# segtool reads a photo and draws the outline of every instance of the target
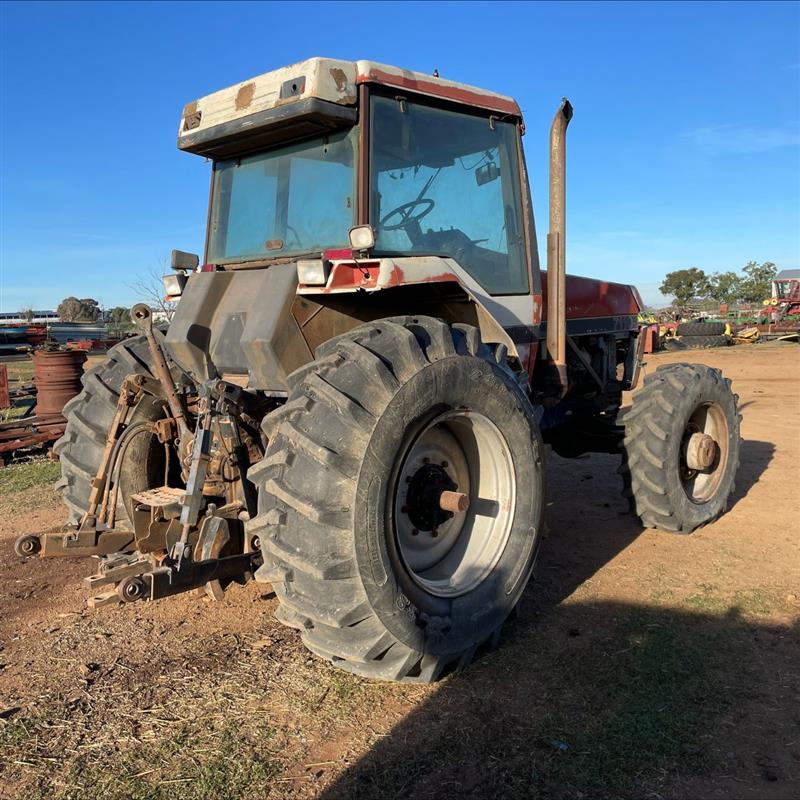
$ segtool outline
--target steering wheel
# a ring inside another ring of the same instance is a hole
[[[399,205],[384,216],[380,221],[380,228],[386,231],[392,231],[402,229],[411,223],[418,222],[432,211],[435,206],[435,202],[431,199],[427,198],[419,198],[409,202]],[[400,216],[399,222],[390,225],[386,222],[395,216]],[[421,205],[426,207],[415,215],[411,213],[413,209]]]

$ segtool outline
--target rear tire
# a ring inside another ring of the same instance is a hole
[[[689,533],[719,517],[726,509],[739,465],[740,441],[740,416],[737,409],[738,396],[731,391],[731,383],[718,369],[696,364],[668,364],[646,378],[644,386],[634,397],[632,408],[621,418],[625,429],[622,472],[626,494],[644,526],[674,532]],[[710,448],[706,466],[698,464],[690,452],[692,436],[704,434],[712,437],[716,445]]]
[[[260,537],[265,563],[256,577],[271,582],[280,602],[277,619],[301,631],[302,641],[313,652],[341,668],[370,678],[431,683],[450,669],[467,666],[481,646],[496,644],[501,626],[515,606],[531,574],[538,546],[543,508],[543,476],[540,441],[532,407],[506,363],[505,348],[484,345],[477,329],[425,317],[405,317],[368,323],[319,347],[314,361],[291,375],[288,403],[266,417],[263,428],[270,441],[265,457],[247,476],[259,489],[259,513],[248,529]],[[436,499],[442,489],[469,493],[470,509],[445,518]]]
[[[149,347],[144,336],[138,336],[126,340],[109,350],[107,360],[85,372],[82,378],[83,390],[66,404],[62,413],[67,421],[65,433],[54,445],[54,452],[59,456],[62,476],[56,485],[69,512],[68,522],[77,525],[87,510],[91,484],[99,468],[108,432],[117,409],[120,388],[125,378],[132,374],[152,375]],[[163,462],[161,455],[163,448],[153,436],[141,436],[132,442],[125,464],[126,476],[124,487],[128,491],[120,491],[116,511],[116,530],[131,530],[124,495],[163,484]],[[162,403],[147,397],[136,411],[136,419],[154,420],[164,416]]]

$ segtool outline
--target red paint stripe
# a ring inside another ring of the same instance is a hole
[[[495,96],[432,81],[426,81],[399,76],[376,69],[372,69],[367,75],[357,75],[357,83],[376,82],[439,97],[466,104],[476,106],[516,116],[521,116],[520,108],[516,102]]]

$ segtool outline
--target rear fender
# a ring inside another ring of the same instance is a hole
[[[351,316],[357,323],[388,316],[423,314],[439,317],[451,323],[464,322],[478,326],[484,342],[505,345],[510,356],[521,361],[527,353],[521,354],[516,345],[489,307],[493,305],[501,312],[506,308],[494,300],[453,259],[432,256],[333,261],[326,285],[322,286],[299,285],[295,316],[311,349],[331,337],[345,331],[339,329],[343,320],[334,318],[338,315]],[[310,309],[320,310],[320,306],[332,310],[323,315],[329,326],[317,324],[318,330],[312,330],[309,324]]]
[[[214,375],[254,390],[287,392],[289,374],[312,360],[315,349],[321,344],[366,322],[386,317],[418,314],[439,317],[451,323],[464,322],[478,327],[485,342],[505,345],[510,356],[526,366],[527,345],[521,354],[490,306],[507,315],[512,314],[504,305],[481,293],[480,288],[453,260],[431,257],[334,263],[325,287],[298,286],[296,264],[289,263],[256,269],[239,269],[194,273],[189,278],[164,341],[171,358],[198,383]]]

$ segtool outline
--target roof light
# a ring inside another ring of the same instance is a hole
[[[315,259],[313,260],[297,260],[297,269],[298,283],[306,285],[326,285],[329,271],[329,263],[323,259]]]
[[[352,249],[358,251],[365,251],[371,249],[375,244],[375,237],[374,230],[370,224],[356,226],[350,229],[349,234],[349,239]]]

